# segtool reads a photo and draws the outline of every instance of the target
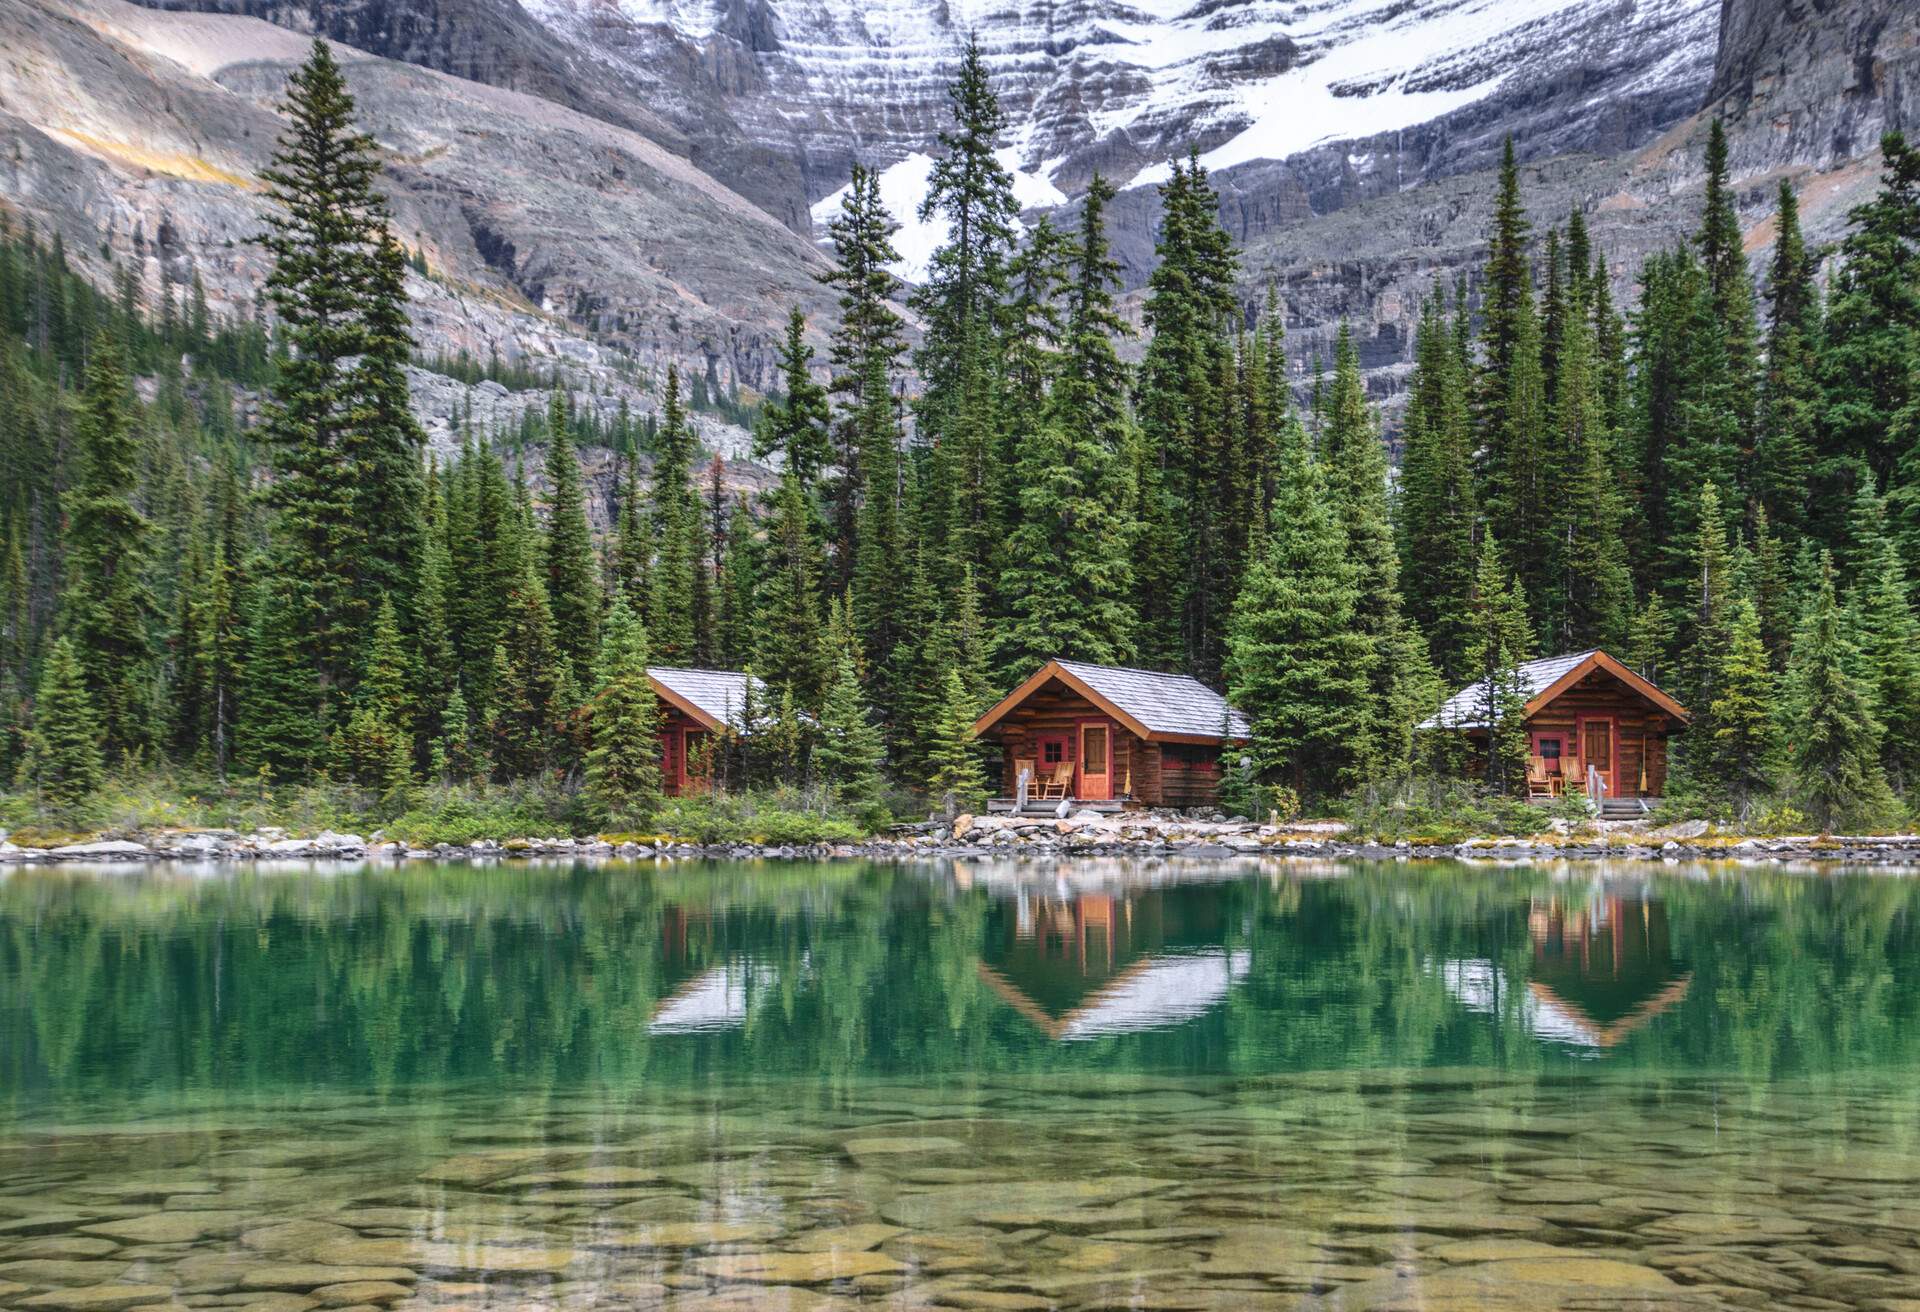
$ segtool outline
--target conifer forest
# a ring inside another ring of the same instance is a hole
[[[515,434],[469,430],[455,459],[429,459],[405,372],[418,359],[405,286],[419,258],[390,223],[375,142],[363,132],[343,68],[319,41],[284,92],[285,129],[261,186],[272,205],[258,315],[213,315],[197,286],[157,303],[80,277],[58,242],[9,220],[0,236],[0,812],[13,825],[161,820],[218,798],[266,819],[292,809],[370,826],[499,810],[583,832],[649,832],[664,802],[650,665],[752,672],[762,687],[706,764],[721,794],[766,797],[861,832],[940,809],[969,810],[1006,785],[970,730],[980,714],[1052,657],[1188,674],[1225,694],[1253,731],[1223,772],[1223,809],[1334,814],[1397,797],[1524,795],[1521,662],[1602,647],[1688,707],[1663,803],[1671,814],[1827,828],[1907,828],[1920,773],[1920,147],[1885,136],[1877,191],[1827,249],[1803,239],[1794,189],[1781,184],[1768,251],[1746,250],[1718,125],[1707,148],[1705,200],[1691,234],[1623,278],[1590,239],[1584,215],[1531,207],[1509,141],[1483,257],[1471,276],[1430,286],[1402,409],[1370,398],[1352,331],[1315,368],[1290,368],[1278,294],[1249,290],[1197,154],[1172,166],[1137,328],[1107,231],[1114,186],[1096,177],[1072,221],[1024,223],[998,149],[1007,124],[979,51],[964,52],[923,210],[949,233],[918,285],[904,285],[877,174],[858,166],[830,225],[832,322],[791,314],[775,388],[750,409],[755,455],[778,479],[754,497],[729,490],[691,423],[695,381],[662,371],[657,420],[606,429],[557,378],[544,421]],[[1455,690],[1478,684],[1491,707],[1485,746],[1421,726]],[[610,530],[592,527],[580,450],[611,447],[620,471]]]

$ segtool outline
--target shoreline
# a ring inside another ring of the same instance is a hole
[[[961,816],[951,825],[935,821],[903,826],[858,842],[787,844],[745,842],[707,843],[670,836],[569,838],[526,836],[421,845],[328,830],[306,837],[279,830],[170,830],[51,846],[21,846],[0,831],[0,866],[76,863],[176,864],[186,862],[236,865],[286,860],[391,861],[554,858],[613,860],[1058,859],[1063,857],[1222,860],[1253,857],[1377,860],[1603,861],[1607,860],[1920,865],[1920,834],[1756,837],[1713,834],[1702,821],[1649,829],[1643,821],[1604,825],[1599,832],[1557,832],[1521,837],[1481,836],[1453,842],[1351,838],[1341,822],[1323,821],[1281,826],[1147,814],[1104,816],[1085,814],[1063,818]]]

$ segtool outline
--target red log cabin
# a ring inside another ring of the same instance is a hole
[[[1222,751],[1248,740],[1248,722],[1217,693],[1188,676],[1052,660],[974,723],[973,734],[1002,746],[1002,797],[990,805],[1004,811],[1017,806],[1024,775],[1028,802],[1057,806],[1062,800],[1108,810],[1131,806],[1204,807],[1217,802]]]
[[[729,724],[736,733],[744,733],[748,675],[738,672],[648,667],[649,681],[661,704],[662,714],[659,729],[663,792],[670,797],[707,791],[711,787],[710,760],[715,736]],[[755,677],[752,696],[766,706],[766,686]]]
[[[1644,813],[1662,798],[1667,777],[1668,737],[1687,728],[1689,712],[1661,689],[1602,650],[1594,650],[1524,663],[1516,668],[1521,696],[1525,697],[1524,724],[1529,746],[1528,787],[1530,799],[1545,801],[1570,793],[1585,792],[1590,777],[1600,784],[1600,803],[1623,812]],[[1477,683],[1460,690],[1419,727],[1423,730],[1449,730],[1466,734],[1475,749],[1474,769],[1484,768],[1488,720],[1485,688]]]

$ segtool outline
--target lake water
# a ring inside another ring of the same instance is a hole
[[[0,876],[0,1306],[70,1312],[176,1307],[433,1312],[486,1308],[887,1309],[1920,1309],[1920,878],[1692,866],[1066,862],[1062,864],[430,865],[361,869],[17,869]]]

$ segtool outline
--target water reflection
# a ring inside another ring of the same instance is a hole
[[[1920,1296],[1912,1181],[1920,1172],[1920,880],[1686,868],[1236,864],[1226,867],[1083,865],[414,866],[353,872],[19,871],[0,879],[0,1304],[12,1312],[139,1312],[139,1308],[626,1309],[714,1312],[917,1307],[1271,1309],[1893,1308]]]
[[[1057,1041],[1070,1042],[1176,1026],[1207,1013],[1247,974],[1252,957],[1246,948],[1224,946],[1226,898],[1217,886],[1170,891],[1060,893],[1016,883],[1010,897],[997,899],[988,913],[986,943],[976,970],[987,986],[1040,1032]]]

